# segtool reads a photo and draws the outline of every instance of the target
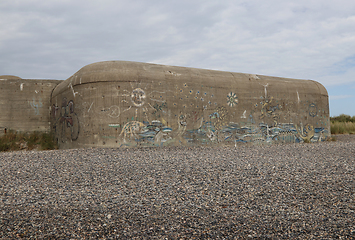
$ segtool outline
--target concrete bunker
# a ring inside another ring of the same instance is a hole
[[[19,77],[10,75],[1,75],[0,80],[0,136],[10,131],[23,132],[32,132],[36,131],[41,132],[48,132],[51,130],[50,123],[50,99],[51,93],[55,86],[62,81],[54,80],[24,79]]]
[[[144,63],[120,61],[109,61],[96,63],[85,66],[68,79],[60,83],[54,90],[51,97],[51,127],[54,132],[60,148],[105,147],[165,146],[184,145],[189,146],[198,145],[233,144],[250,142],[255,143],[291,143],[324,141],[330,134],[328,94],[326,90],[320,83],[310,80],[300,80],[249,74],[160,65]]]

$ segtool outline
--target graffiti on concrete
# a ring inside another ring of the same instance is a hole
[[[164,125],[161,121],[157,120],[153,120],[151,123],[145,122],[145,126],[142,132],[138,135],[140,136],[140,140],[138,141],[149,143],[153,143],[156,145],[162,145],[173,138],[170,135],[171,131],[172,133],[172,128],[169,127]]]
[[[74,103],[71,99],[67,104],[67,102],[66,98],[63,98],[61,108],[55,105],[52,106],[52,118],[54,118],[54,123],[53,127],[56,135],[62,142],[65,142],[69,140],[73,141],[77,140],[79,135],[80,129],[79,124],[79,120],[74,110]]]
[[[38,101],[37,103],[33,97],[32,101],[29,101],[30,106],[32,107],[35,113],[35,115],[39,115],[40,114],[39,109],[43,107],[42,101],[41,97]]]
[[[130,121],[124,125],[120,134],[120,138],[123,136],[123,144],[128,146],[133,144],[146,145],[161,145],[173,138],[169,135],[173,130],[169,127],[163,125],[159,120],[155,120],[150,123],[146,122]]]
[[[163,113],[166,111],[163,109],[167,108],[167,104],[168,103],[164,102],[161,104],[157,104],[159,103],[154,104],[153,107],[155,109],[152,114],[157,118],[160,118],[161,117],[161,113]]]
[[[323,123],[319,125],[312,119],[318,117],[318,106],[314,103],[302,102],[298,94],[294,103],[287,98],[283,99],[270,88],[269,84],[261,84],[256,95],[247,95],[248,105],[243,100],[246,94],[236,89],[226,89],[216,98],[217,90],[206,86],[196,87],[192,83],[175,84],[169,89],[148,83],[132,82],[130,87],[106,88],[113,93],[111,98],[104,98],[103,94],[96,94],[99,98],[85,100],[77,110],[81,117],[82,126],[89,126],[88,121],[96,118],[100,119],[95,135],[105,139],[103,144],[113,146],[150,146],[227,144],[234,145],[238,143],[292,143],[324,141],[329,134]],[[63,142],[70,140],[75,141],[79,135],[79,121],[74,108],[74,101],[67,102],[64,97],[61,108],[54,105],[52,110],[56,120],[54,125],[56,132]],[[295,106],[300,107],[301,103],[305,114],[300,118],[294,113]],[[99,118],[93,115],[99,113]],[[79,95],[76,102],[82,97]],[[165,82],[159,82],[160,86]],[[85,130],[82,135],[86,134]]]
[[[303,127],[304,126],[297,127],[297,124],[296,127],[298,134],[299,138],[303,139],[303,141],[310,142],[313,137],[314,137],[315,131],[314,127],[311,125],[307,124],[307,125]]]
[[[108,109],[109,111],[108,116],[112,118],[118,118],[120,114],[120,110],[119,106],[113,105],[114,106],[110,106]]]
[[[277,126],[260,123],[259,125],[251,124],[244,125],[239,123],[235,123],[231,122],[225,125],[217,127],[210,119],[202,120],[202,126],[196,129],[187,129],[187,123],[184,121],[186,116],[182,115],[178,118],[179,128],[175,129],[163,124],[160,120],[155,120],[151,122],[145,122],[131,121],[123,125],[121,133],[119,136],[121,146],[131,146],[135,145],[148,146],[160,146],[175,142],[182,144],[195,144],[234,143],[289,143],[312,142],[324,141],[329,133],[323,128],[315,128],[310,125],[302,126],[298,126],[294,124],[278,124]],[[119,128],[121,124],[110,124],[109,127],[114,128]]]
[[[288,114],[281,111],[293,108],[293,102],[279,104],[272,95],[268,95],[268,84],[263,85],[262,96],[255,99],[250,108],[245,110],[237,109],[239,102],[237,94],[232,91],[226,93],[226,101],[223,105],[212,101],[215,95],[207,90],[194,90],[187,82],[181,86],[175,85],[176,91],[172,97],[173,101],[170,106],[166,100],[166,93],[150,89],[148,85],[141,87],[139,83],[135,88],[131,83],[132,91],[124,90],[117,96],[121,99],[117,102],[126,103],[127,108],[121,112],[119,105],[113,105],[105,110],[111,118],[117,118],[122,115],[126,116],[127,122],[120,124],[109,125],[110,129],[120,128],[120,134],[115,136],[116,142],[122,146],[159,146],[173,143],[184,144],[191,144],[246,143],[291,143],[323,141],[329,133],[323,128],[317,128],[309,124],[282,123],[280,114]],[[171,128],[165,119],[170,119],[167,113],[171,111],[168,106],[180,109],[180,114],[175,115],[176,119]],[[309,105],[309,115],[316,116],[317,112],[317,105],[313,103]],[[233,114],[230,109],[235,109],[239,112]]]
[[[278,104],[273,104],[273,98],[272,96],[269,98],[260,97],[262,98],[262,100],[259,104],[255,104],[255,108],[256,107],[260,106],[261,108],[260,112],[261,112],[259,119],[268,122],[269,118],[274,124],[275,127],[278,123],[280,117],[278,112],[276,111],[281,109],[283,107]]]
[[[317,113],[318,109],[316,104],[315,103],[311,103],[309,106],[309,115],[312,117],[316,117],[317,115]]]
[[[215,127],[215,129],[219,130],[220,129],[225,125],[228,112],[225,107],[221,106],[223,107],[217,107],[213,113],[209,115],[210,120],[211,124]]]
[[[117,118],[123,114],[126,116],[131,116],[134,118],[131,120],[139,121],[137,120],[143,121],[143,120],[148,122],[155,118],[159,118],[165,110],[163,109],[167,107],[166,100],[166,92],[162,91],[158,91],[151,88],[150,84],[142,84],[138,82],[136,83],[130,83],[131,87],[131,90],[127,89],[119,89],[117,93],[117,107],[109,110],[112,113],[108,116]]]
[[[81,113],[83,118],[90,116],[90,111],[92,111],[94,103],[94,101],[90,102],[83,102],[81,105],[81,111],[82,109]]]
[[[137,107],[141,107],[145,103],[146,95],[144,91],[140,88],[137,88],[133,90],[131,96],[131,100],[133,104]]]
[[[138,136],[137,134],[141,132],[141,131],[144,126],[144,124],[140,122],[136,121],[133,121],[129,122],[124,125],[120,135],[121,137],[123,134],[123,139],[125,144],[128,141],[135,140],[139,137]]]
[[[237,105],[238,103],[238,99],[236,94],[232,92],[230,92],[229,94],[228,92],[227,98],[227,102],[228,106],[233,107]]]
[[[271,126],[261,123],[257,126],[252,124],[244,125],[244,126],[237,123],[230,123],[223,126],[220,130],[216,129],[210,121],[206,121],[200,129],[188,130],[184,136],[189,143],[197,143],[202,144],[228,142],[259,143],[257,142],[278,143],[289,143],[312,142],[324,141],[328,132],[323,128],[315,128],[311,125],[307,125],[304,127],[298,127],[293,124],[279,124],[276,126]]]

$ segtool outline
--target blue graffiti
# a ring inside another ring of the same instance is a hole
[[[34,109],[35,113],[35,115],[39,115],[39,108],[42,108],[43,106],[41,99],[42,101],[41,97],[38,102],[37,104],[34,98],[33,98],[32,102],[29,102],[30,106]]]

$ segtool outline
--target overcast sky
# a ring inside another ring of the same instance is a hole
[[[93,62],[112,60],[121,60],[145,62],[275,76],[315,80],[321,83],[327,88],[330,98],[330,109],[332,117],[342,113],[355,116],[355,0],[349,0],[187,0],[92,0],[0,0],[0,75],[14,75],[24,78],[67,79],[82,67]]]

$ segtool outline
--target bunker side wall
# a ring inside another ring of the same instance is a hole
[[[201,145],[212,146],[218,144],[234,145],[240,143],[292,143],[324,141],[330,134],[328,94],[322,85],[314,81],[281,78],[257,75],[148,64],[127,62],[106,62],[86,66],[71,77],[57,86],[52,95],[52,110],[51,115],[52,127],[61,148],[104,147],[169,146],[181,145],[188,146]]]
[[[57,80],[41,80],[12,79],[8,80],[0,80],[0,132],[1,136],[6,131],[13,130],[19,132],[34,132],[32,131],[46,132],[50,132],[50,98],[52,91],[61,81]]]

